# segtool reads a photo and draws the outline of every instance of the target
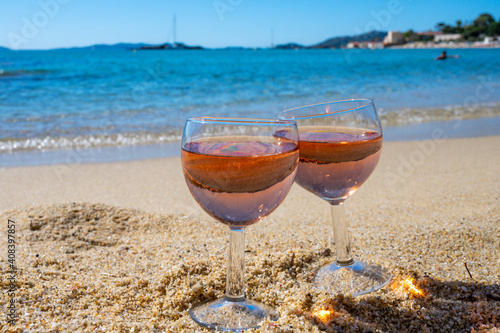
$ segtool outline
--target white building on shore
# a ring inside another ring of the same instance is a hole
[[[402,33],[398,31],[389,31],[387,35],[384,39],[383,41],[384,45],[396,45],[401,44],[404,42],[404,38]]]

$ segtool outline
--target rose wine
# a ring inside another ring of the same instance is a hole
[[[330,202],[342,202],[362,185],[374,170],[378,162],[382,145],[382,134],[376,131],[338,127],[313,127],[308,126],[300,128],[300,160],[296,178],[296,182],[304,188]]]
[[[233,227],[244,227],[257,222],[269,214],[281,203],[288,193],[294,181],[297,168],[299,154],[297,143],[282,138],[246,137],[233,137],[229,138],[209,138],[187,143],[182,148],[181,156],[184,174],[189,189],[195,199],[205,211],[221,222]]]

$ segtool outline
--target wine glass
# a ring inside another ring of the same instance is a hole
[[[336,253],[336,262],[321,268],[315,277],[315,287],[333,294],[349,294],[355,296],[378,290],[391,280],[391,273],[383,267],[354,260],[351,251],[348,228],[343,203],[350,196],[365,182],[377,165],[382,147],[382,128],[373,101],[368,99],[357,99],[324,103],[289,109],[278,114],[278,119],[294,120],[298,124],[300,156],[296,182],[302,187],[330,203],[332,215]]]
[[[299,155],[298,148],[298,134],[296,122],[285,120],[197,117],[187,119],[183,133],[181,157],[184,174],[188,188],[196,201],[207,213],[230,228],[230,240],[225,297],[195,305],[190,310],[191,317],[200,325],[216,330],[239,332],[243,330],[258,327],[259,322],[267,318],[275,321],[279,316],[278,312],[266,305],[245,298],[244,288],[244,242],[245,228],[261,220],[277,208],[287,195],[294,181],[297,169]]]

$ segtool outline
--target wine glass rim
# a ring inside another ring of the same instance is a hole
[[[245,118],[223,117],[202,116],[200,117],[188,117],[187,121],[193,122],[208,123],[221,124],[244,125],[296,125],[295,121],[286,119],[276,119],[254,118]]]
[[[288,109],[281,112],[277,114],[277,117],[281,119],[291,119],[289,120],[298,119],[304,119],[317,117],[328,116],[336,114],[345,113],[354,111],[362,109],[374,104],[373,99],[363,98],[357,99],[350,99],[334,101],[320,103],[307,105]],[[346,103],[351,103],[353,102],[366,102],[366,104],[355,107],[349,108],[327,113],[313,113],[305,115],[287,116],[282,116],[285,114],[294,111],[315,107],[327,105]]]

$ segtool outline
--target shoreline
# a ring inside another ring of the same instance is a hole
[[[0,168],[5,168],[25,166],[64,164],[95,163],[120,162],[180,156],[180,142],[176,142],[123,146],[108,146],[88,148],[43,150],[39,151],[22,151],[1,153]],[[384,127],[384,141],[403,141],[430,140],[452,138],[462,138],[500,135],[500,116],[491,117],[427,122],[423,123]]]
[[[389,46],[383,49],[496,49],[500,48],[500,44],[496,44],[472,45],[467,45],[466,43],[444,44],[434,44],[434,43],[430,45],[417,43],[412,44],[411,42],[406,44]]]

